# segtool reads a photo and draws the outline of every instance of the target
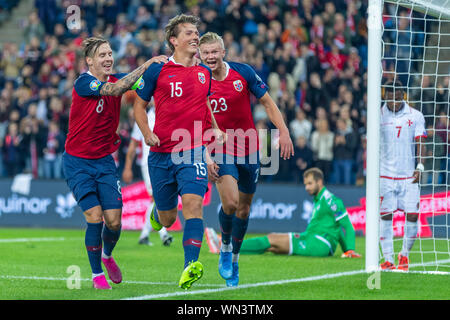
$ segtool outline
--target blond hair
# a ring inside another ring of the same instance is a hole
[[[198,28],[200,24],[200,20],[198,17],[190,15],[181,14],[176,16],[169,20],[168,24],[165,27],[165,39],[169,47],[172,52],[176,49],[174,47],[170,42],[170,38],[173,37],[177,37],[180,31],[178,27],[179,24],[189,23],[194,25]]]
[[[222,37],[216,33],[212,32],[207,32],[207,33],[200,37],[199,47],[200,46],[203,44],[206,44],[218,42],[221,46],[222,49],[225,49],[224,43]]]
[[[92,37],[85,39],[82,43],[83,50],[85,57],[94,57],[99,47],[103,44],[109,44],[109,42],[105,39],[98,37]]]

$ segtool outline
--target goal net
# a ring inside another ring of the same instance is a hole
[[[450,72],[450,0],[380,0],[381,8],[381,49],[381,74],[379,78],[381,90],[380,102],[383,107],[392,98],[391,104],[397,102],[397,87],[389,99],[385,93],[389,86],[403,86],[403,99],[408,105],[422,113],[425,121],[426,138],[410,140],[416,150],[412,153],[415,158],[414,168],[420,161],[424,166],[419,183],[420,200],[416,201],[418,203],[416,228],[413,221],[406,222],[407,212],[413,212],[408,202],[414,201],[414,191],[409,191],[408,185],[413,179],[383,181],[387,177],[380,177],[377,186],[380,206],[377,224],[378,230],[378,262],[383,263],[392,253],[394,265],[399,266],[398,255],[408,253],[409,259],[409,271],[450,272],[450,246],[449,239],[450,217],[450,195],[449,191],[450,177],[449,167],[450,141],[450,88],[449,84]],[[382,153],[389,150],[395,154],[405,155],[400,151],[406,140],[385,138],[387,124],[382,110],[376,115],[381,118],[379,126],[379,161],[388,156]],[[397,139],[409,131],[400,132],[404,128],[415,125],[408,117],[399,117],[400,112],[391,119]],[[392,203],[387,204],[382,202],[391,197],[396,201],[396,209],[392,209],[392,224],[388,223],[381,218],[385,213],[382,208],[392,207]],[[394,167],[394,172],[406,164],[408,160],[399,156]],[[391,228],[393,238],[385,228]],[[377,167],[378,175],[383,170]],[[395,121],[409,121],[403,124]],[[415,152],[422,147],[422,153]],[[392,144],[388,148],[382,144]]]

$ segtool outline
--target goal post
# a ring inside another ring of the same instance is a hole
[[[397,79],[404,85],[405,99],[409,105],[423,113],[427,130],[433,133],[433,137],[425,139],[421,145],[427,152],[425,158],[425,167],[419,186],[421,194],[417,237],[411,252],[414,256],[410,259],[413,264],[425,271],[441,271],[450,272],[450,194],[449,189],[450,181],[449,166],[450,148],[448,144],[450,137],[450,0],[369,0],[367,25],[368,29],[367,121],[366,222],[366,246],[365,269],[367,273],[379,270],[381,254],[379,243],[380,237],[380,131],[381,106],[384,102],[382,95],[384,81]],[[405,214],[397,211],[393,220],[394,235],[400,238],[404,230]],[[394,240],[394,251],[398,253],[402,238]]]
[[[380,118],[381,92],[382,71],[381,56],[382,50],[382,16],[383,4],[382,0],[369,0],[367,25],[368,29],[368,73],[367,84],[368,88],[367,95],[367,144],[366,189],[366,261],[365,266],[367,272],[372,272],[378,269],[379,255],[378,243],[379,233],[379,180]]]

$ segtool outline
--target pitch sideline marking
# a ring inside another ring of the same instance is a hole
[[[365,270],[353,270],[355,271],[350,271],[338,273],[321,275],[317,276],[312,276],[303,278],[279,280],[274,281],[262,282],[250,284],[246,284],[235,287],[229,287],[214,289],[207,289],[191,291],[186,291],[172,292],[160,294],[148,295],[136,297],[124,298],[120,300],[146,300],[164,298],[179,296],[199,294],[210,293],[216,293],[225,291],[249,288],[264,286],[280,285],[282,284],[303,282],[320,280],[336,278],[344,276],[348,276],[360,274],[365,273],[369,273]],[[410,271],[405,273],[427,274],[440,275],[450,275],[450,272],[430,271]],[[432,264],[433,262],[423,264],[411,264],[410,267],[420,266]],[[445,263],[450,261],[450,260],[438,260],[437,262]],[[395,270],[389,272],[397,272],[402,273],[405,271],[399,271]]]
[[[38,280],[61,281],[67,281],[67,278],[61,277],[60,278],[56,277],[49,277],[27,276],[4,275],[0,275],[0,279],[6,279],[33,280]],[[176,285],[176,282],[151,282],[143,281],[125,280],[127,281],[122,281],[122,283],[127,284],[132,284],[153,285],[169,285],[173,286]],[[226,285],[221,284],[198,284],[198,286],[211,287],[222,287]],[[78,280],[82,281],[92,281],[92,279],[84,278]]]
[[[303,278],[281,280],[246,284],[235,287],[229,287],[214,289],[207,289],[191,291],[186,291],[172,292],[160,294],[148,295],[136,297],[124,298],[120,300],[146,300],[164,298],[178,296],[211,293],[216,293],[226,291],[266,286],[278,285],[282,284],[302,282],[312,281],[335,278],[345,276],[355,275],[367,272],[364,270],[355,270],[353,271],[343,272],[339,273],[314,276]]]
[[[4,239],[0,239],[0,243],[5,243],[24,242],[31,242],[50,241],[63,241],[67,239],[63,237],[46,238],[44,237],[42,238],[18,238]]]

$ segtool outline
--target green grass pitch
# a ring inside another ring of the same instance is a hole
[[[139,232],[124,230],[113,254],[122,270],[124,281],[120,285],[112,284],[113,290],[99,291],[92,288],[90,269],[84,245],[84,230],[0,228],[0,300],[103,300],[136,298],[140,299],[217,300],[311,300],[321,299],[372,300],[400,299],[423,300],[433,299],[446,300],[450,297],[450,279],[447,266],[446,274],[434,274],[387,272],[369,274],[364,272],[364,237],[356,238],[356,250],[363,255],[362,259],[342,259],[340,248],[332,258],[312,258],[288,256],[280,256],[269,253],[262,255],[240,255],[240,286],[232,289],[226,287],[217,270],[218,256],[209,252],[206,241],[204,241],[199,259],[205,267],[204,276],[187,291],[181,290],[177,285],[183,265],[182,233],[173,232],[174,240],[170,247],[163,247],[157,234],[152,232],[151,236],[154,246],[137,245]],[[378,276],[379,284],[378,288],[369,289],[367,284],[369,276]],[[77,281],[72,281],[73,270],[80,270],[80,288],[76,288]],[[426,249],[427,244],[425,240],[421,245]],[[422,266],[416,270],[425,270]],[[412,260],[420,258],[412,256]]]

